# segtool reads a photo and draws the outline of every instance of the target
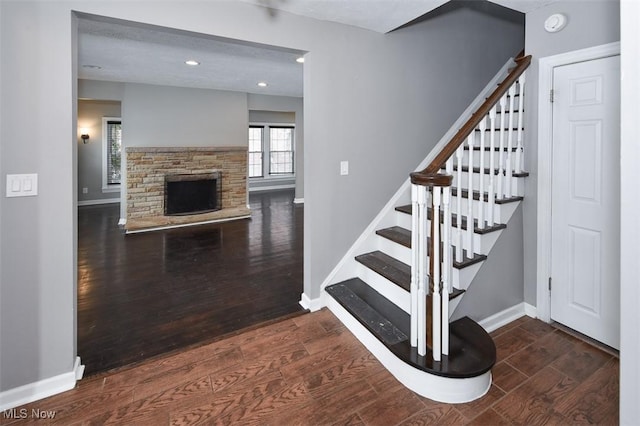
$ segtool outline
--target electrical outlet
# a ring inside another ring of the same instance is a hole
[[[83,187],[82,189],[82,193],[84,194],[88,194],[88,189],[87,187]]]

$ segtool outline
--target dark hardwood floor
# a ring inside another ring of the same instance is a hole
[[[303,289],[302,267],[303,257],[303,206],[292,204],[294,190],[254,193],[250,196],[252,219],[127,235],[118,228],[119,208],[117,204],[79,208],[78,219],[78,353],[89,375],[130,364],[171,351],[204,342],[210,342],[225,335],[281,318],[304,312],[298,302]]]
[[[524,317],[492,333],[498,351],[498,362],[492,371],[493,383],[488,393],[478,400],[463,404],[444,404],[423,398],[404,388],[328,310],[323,310],[278,322],[189,350],[147,361],[134,367],[81,380],[73,390],[17,408],[16,413],[27,413],[22,420],[11,412],[0,413],[0,424],[123,425],[333,425],[398,426],[421,425],[562,425],[585,424],[618,425],[619,362],[616,357],[535,319]],[[33,412],[53,415],[53,420],[38,420]]]

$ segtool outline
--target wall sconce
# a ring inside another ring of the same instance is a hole
[[[84,144],[86,144],[90,138],[88,129],[86,128],[81,128],[80,131],[81,135],[81,139],[82,139]]]

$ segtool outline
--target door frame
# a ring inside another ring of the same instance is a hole
[[[552,190],[553,116],[552,104],[549,100],[550,92],[553,86],[553,75],[555,67],[620,55],[620,42],[615,42],[546,57],[539,59],[538,100],[538,151],[537,182],[537,246],[536,250],[537,266],[537,293],[536,314],[539,319],[548,323],[551,321],[550,314],[550,301],[549,278],[551,274],[551,233],[552,217],[551,213],[552,201]]]

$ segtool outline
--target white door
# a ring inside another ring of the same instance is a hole
[[[552,186],[551,318],[588,336],[615,348],[619,348],[619,327],[620,287],[619,283],[620,187],[620,56],[605,58],[556,67],[553,74],[553,163]]]

